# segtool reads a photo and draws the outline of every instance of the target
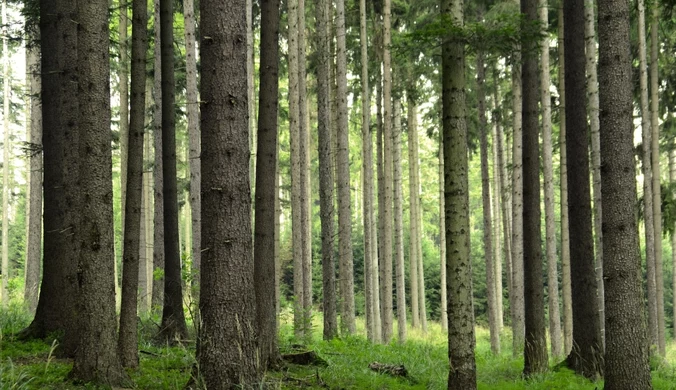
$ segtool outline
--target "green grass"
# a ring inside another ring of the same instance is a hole
[[[372,345],[363,336],[363,321],[358,322],[359,335],[330,341],[321,341],[321,317],[316,315],[312,340],[305,340],[305,348],[313,350],[327,362],[328,366],[306,366],[288,365],[283,370],[267,373],[263,379],[269,389],[322,389],[442,389],[446,387],[448,368],[445,336],[437,323],[430,323],[430,330],[425,336],[418,330],[409,329],[407,342],[403,344],[394,341],[388,345]],[[54,352],[56,345],[50,341],[21,342],[14,340],[12,335],[29,323],[29,319],[19,307],[11,307],[0,312],[0,389],[95,389],[95,386],[77,386],[65,379],[72,366],[72,361],[55,358]],[[528,380],[521,378],[523,358],[511,358],[511,336],[507,328],[502,336],[501,355],[493,355],[490,351],[488,330],[479,327],[476,334],[477,340],[476,354],[479,389],[531,389],[535,390],[566,389],[602,389],[602,382],[593,382],[575,375],[568,369],[551,370]],[[182,389],[189,379],[195,362],[194,345],[176,346],[156,345],[151,342],[154,326],[152,321],[146,320],[141,323],[140,368],[128,371],[137,389]],[[676,390],[676,344],[669,345],[666,363],[654,364],[653,381],[655,389]],[[367,366],[373,362],[404,365],[409,373],[409,378],[396,378],[371,371]],[[281,353],[290,352],[299,341],[294,339],[289,314],[282,318],[280,334]],[[552,359],[549,367],[554,367],[559,361]]]

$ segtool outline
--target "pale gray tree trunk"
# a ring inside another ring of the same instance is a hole
[[[418,246],[416,241],[419,236],[418,216],[417,207],[418,207],[419,191],[415,176],[418,168],[418,162],[415,156],[414,149],[417,145],[417,130],[415,124],[415,117],[417,114],[414,99],[412,95],[415,88],[415,84],[412,79],[412,75],[409,71],[409,93],[407,93],[408,101],[407,117],[408,121],[408,142],[409,174],[409,200],[410,204],[409,209],[409,252],[410,274],[410,284],[412,325],[413,329],[419,327],[420,323],[418,276]]]
[[[676,149],[673,148],[673,140],[672,143],[672,149],[669,153],[669,179],[671,184],[676,183]],[[676,234],[672,234],[671,238],[672,258],[672,270],[676,270]],[[672,288],[676,290],[676,272],[672,272]],[[676,307],[676,293],[673,296],[673,306],[671,307]],[[673,323],[676,323],[676,309],[673,314]],[[675,228],[676,231],[676,225]]]
[[[559,305],[559,300],[556,237],[556,226],[554,205],[553,158],[550,88],[549,44],[550,40],[548,34],[543,40],[541,48],[541,70],[540,85],[542,116],[542,136],[543,142],[542,146],[544,173],[544,192],[547,272],[548,276],[548,294],[549,328],[552,355],[558,357],[563,355]],[[539,0],[539,17],[544,26],[548,26],[548,13],[547,0]]]
[[[441,306],[441,327],[443,331],[448,331],[448,305],[447,282],[447,268],[446,263],[447,259],[446,252],[445,203],[444,159],[442,137],[440,134],[439,141],[439,225],[440,265],[440,284]]]
[[[405,284],[404,246],[403,241],[403,198],[402,183],[401,160],[401,107],[399,98],[397,96],[393,102],[393,124],[392,128],[393,164],[393,194],[394,226],[394,251],[396,283],[398,332],[398,339],[399,343],[405,343],[407,334],[406,330],[406,307]]]
[[[121,226],[122,236],[124,236],[125,220],[126,189],[129,135],[129,65],[128,42],[128,0],[118,0],[119,21],[118,26],[119,64],[119,96],[120,100],[119,111],[120,116],[119,125],[120,147],[120,165],[121,221]],[[116,284],[118,279],[116,269]]]
[[[496,301],[498,327],[501,332],[504,326],[503,317],[503,292],[502,269],[503,253],[502,242],[500,237],[502,230],[501,218],[502,218],[500,199],[500,195],[502,192],[498,160],[498,144],[497,140],[498,136],[497,130],[499,125],[496,119],[496,106],[495,104],[492,116],[493,122],[491,126],[491,155],[493,171],[493,176],[491,196],[491,208],[493,213],[492,218],[494,222],[494,227],[493,231],[495,262],[494,260]],[[492,103],[496,104],[497,100]]]
[[[152,171],[147,167],[151,166],[152,146],[151,134],[149,130],[152,126],[152,118],[147,114],[144,136],[144,157],[143,180],[143,186],[141,238],[140,251],[142,252],[140,256],[141,261],[139,265],[139,296],[140,298],[139,309],[142,313],[146,313],[151,309],[152,287],[153,283],[152,276],[153,236],[152,185]],[[153,104],[152,97],[152,81],[150,77],[147,77],[146,84],[146,89],[145,110],[146,114],[151,113]]]
[[[2,263],[1,267],[2,275],[2,284],[0,293],[2,306],[6,306],[9,302],[8,284],[9,280],[9,223],[8,214],[9,208],[10,170],[10,125],[10,59],[8,45],[8,33],[7,0],[2,1],[2,25],[3,47],[3,132],[4,136],[3,145],[3,166],[2,223]]]

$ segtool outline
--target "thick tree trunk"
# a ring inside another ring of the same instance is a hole
[[[465,56],[463,43],[449,40],[442,44],[442,119],[444,156],[445,210],[446,260],[448,296],[448,346],[450,366],[448,381],[448,389],[477,389],[476,374],[474,320],[472,297],[472,273],[470,257],[467,131],[465,100]],[[441,13],[448,16],[455,27],[463,27],[463,0],[444,0],[441,4]]]
[[[341,330],[345,333],[352,334],[356,332],[355,317],[353,257],[351,233],[351,202],[349,156],[349,137],[347,97],[347,58],[345,37],[346,33],[344,0],[336,0],[336,68],[337,94],[335,98],[337,102],[337,139],[336,162],[338,206],[339,267],[341,314]]]
[[[489,326],[491,350],[496,355],[500,353],[500,331],[497,319],[498,313],[496,302],[495,275],[493,245],[493,227],[491,202],[490,193],[490,180],[488,166],[488,126],[486,116],[485,81],[485,73],[484,54],[480,52],[476,56],[477,65],[477,88],[479,123],[480,139],[480,152],[483,222],[483,243],[485,264],[486,268],[487,307]]]
[[[160,336],[168,341],[187,338],[187,330],[183,308],[183,300],[179,243],[179,235],[177,191],[175,117],[174,105],[175,101],[174,53],[173,42],[173,3],[169,0],[160,0],[161,46],[162,108],[162,149],[164,225],[164,251],[165,257],[164,280],[164,302]]]
[[[200,229],[201,223],[200,172],[200,157],[201,153],[199,127],[199,108],[197,82],[196,48],[194,4],[194,0],[184,0],[183,9],[185,29],[186,64],[186,90],[188,138],[189,150],[188,154],[190,178],[190,189],[189,194],[191,222],[191,245],[190,252],[192,259],[192,275],[193,287],[199,287],[199,272],[201,260],[201,240]]]
[[[609,390],[622,389],[651,389],[648,346],[645,333],[643,296],[640,277],[641,273],[637,224],[635,215],[636,195],[636,183],[633,144],[631,58],[629,43],[630,35],[630,11],[628,2],[613,0],[598,0],[599,40],[599,82],[600,118],[601,163],[604,168],[602,177],[603,205],[614,205],[603,212],[603,241],[605,260],[604,264],[606,348],[605,353],[605,388]]]
[[[26,204],[26,223],[27,227],[26,250],[25,281],[24,298],[30,313],[34,314],[37,306],[41,270],[43,198],[42,193],[43,180],[42,125],[41,72],[40,62],[39,31],[37,25],[32,25],[28,46],[26,50],[26,64],[29,96],[27,100],[28,124],[27,141],[30,145],[30,149],[28,181],[28,200]]]
[[[393,166],[393,187],[394,251],[396,283],[398,332],[398,343],[405,343],[407,334],[405,281],[404,247],[403,236],[403,198],[401,164],[401,107],[399,98],[397,96],[393,102],[393,124],[392,128]]]
[[[202,0],[200,4],[201,26],[201,95],[204,102],[201,107],[202,162],[203,175],[201,185],[203,215],[210,217],[202,219],[203,246],[208,249],[202,254],[200,310],[203,323],[200,333],[197,350],[197,360],[204,388],[215,389],[246,388],[259,382],[260,375],[256,355],[256,298],[250,293],[254,288],[254,276],[251,223],[251,200],[250,193],[247,84],[246,63],[246,46],[240,41],[246,33],[246,13],[245,0],[226,2],[211,0]]]
[[[121,364],[116,346],[117,330],[115,307],[114,272],[114,250],[111,141],[110,128],[109,46],[108,23],[108,0],[95,0],[78,3],[75,17],[77,21],[77,67],[79,74],[77,95],[79,102],[78,118],[80,178],[82,194],[81,203],[76,207],[80,215],[81,234],[77,238],[80,249],[77,264],[78,296],[76,300],[76,310],[79,324],[77,336],[79,340],[70,377],[77,380],[113,386],[120,386],[129,380]],[[140,195],[135,206],[139,207]],[[138,229],[134,233],[138,239]]]

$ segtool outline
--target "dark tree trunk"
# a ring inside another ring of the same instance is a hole
[[[141,228],[142,218],[141,219],[142,201],[145,114],[145,101],[147,33],[147,0],[134,0],[132,12],[131,94],[131,99],[127,170],[125,213],[125,221],[123,257],[122,302],[120,316],[120,332],[118,344],[120,358],[124,367],[137,367],[139,362],[138,351],[137,312],[139,281],[139,267]]]
[[[261,56],[257,151],[256,162],[256,172],[254,258],[254,273],[258,331],[259,355],[261,371],[280,360],[277,342],[276,291],[272,287],[275,283],[275,205],[277,176],[269,173],[275,172],[277,160],[278,127],[277,120],[278,116],[279,20],[279,0],[261,2]]]
[[[587,125],[585,74],[584,17],[584,0],[568,0],[564,2],[565,44],[565,86],[568,103],[566,107],[566,143],[567,159],[569,227],[570,241],[576,244],[570,246],[573,328],[572,350],[567,358],[567,364],[579,374],[591,378],[603,375],[602,343],[594,257],[594,249],[590,187],[589,142],[590,136]]]
[[[333,244],[334,207],[333,192],[334,177],[331,162],[332,151],[330,113],[329,84],[330,69],[329,64],[330,57],[329,46],[329,4],[326,0],[315,4],[316,20],[316,50],[318,54],[316,67],[317,75],[317,115],[318,125],[320,204],[322,250],[323,309],[324,319],[323,337],[326,341],[338,336],[338,326],[337,322],[335,266]]]
[[[651,388],[648,345],[645,324],[637,223],[635,213],[636,201],[636,184],[633,142],[632,105],[632,78],[630,46],[630,11],[628,2],[620,0],[598,0],[599,40],[599,78],[600,128],[602,180],[604,212],[602,217],[604,258],[606,348],[604,357],[605,367],[605,390],[639,390]]]
[[[202,0],[200,5],[201,23],[201,98],[203,102],[201,106],[202,164],[202,242],[205,249],[202,256],[200,307],[202,324],[197,349],[197,360],[203,385],[209,389],[247,388],[259,381],[256,354],[256,301],[251,292],[254,288],[254,272],[251,233],[247,84],[246,61],[246,13],[245,0],[225,2],[214,0]],[[267,288],[273,290],[272,282]]]
[[[163,175],[164,225],[164,250],[165,254],[164,283],[164,301],[160,337],[167,340],[183,339],[187,337],[187,328],[184,316],[179,241],[177,187],[176,154],[175,117],[175,88],[173,34],[173,2],[169,0],[160,0],[161,48],[162,106],[162,153]]]
[[[547,370],[548,365],[544,303],[543,265],[542,256],[541,233],[539,137],[539,122],[538,103],[539,99],[537,51],[524,45],[522,72],[523,110],[522,119],[523,123],[522,140],[523,156],[523,206],[524,282],[525,324],[524,367],[524,375],[527,376]],[[537,0],[521,0],[521,10],[529,21],[538,21]]]
[[[79,341],[70,378],[118,387],[129,380],[121,364],[116,346],[117,328],[115,306],[112,168],[110,118],[108,4],[108,0],[91,0],[86,2],[78,2],[76,15],[77,27],[77,63],[79,75],[77,95],[79,102],[78,121],[81,204],[76,207],[80,217],[81,234],[77,236],[80,249],[78,260],[77,280],[79,287],[79,294],[76,303],[79,322],[78,335]],[[138,143],[142,146],[142,136]],[[140,198],[140,179],[138,194]]]

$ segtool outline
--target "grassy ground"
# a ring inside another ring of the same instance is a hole
[[[438,324],[431,322],[428,334],[424,335],[416,330],[409,330],[409,339],[405,344],[372,345],[362,336],[349,337],[340,340],[326,341],[321,340],[320,318],[316,318],[314,338],[306,343],[306,347],[314,351],[327,362],[327,366],[287,366],[282,371],[268,373],[265,377],[266,388],[281,389],[311,388],[316,389],[445,389],[448,371],[446,339]],[[77,385],[65,380],[72,365],[71,361],[57,358],[55,354],[56,344],[49,341],[16,342],[11,335],[25,326],[29,319],[18,307],[0,312],[0,389],[92,389],[96,387]],[[477,327],[477,357],[479,389],[591,389],[602,388],[602,382],[592,382],[574,375],[568,370],[553,370],[526,381],[521,378],[522,359],[512,359],[510,335],[506,329],[502,338],[502,354],[495,356],[490,351],[488,330]],[[188,382],[194,361],[194,346],[158,346],[149,342],[156,325],[152,320],[144,320],[141,324],[141,367],[129,373],[137,389],[181,389]],[[676,346],[672,342],[668,351],[668,364],[654,365],[653,378],[655,389],[676,390]],[[373,372],[367,366],[373,362],[405,365],[409,378],[396,378]],[[280,333],[280,344],[283,352],[292,352],[292,346],[298,344],[289,325],[283,324]],[[558,361],[552,360],[549,366],[553,367]]]

